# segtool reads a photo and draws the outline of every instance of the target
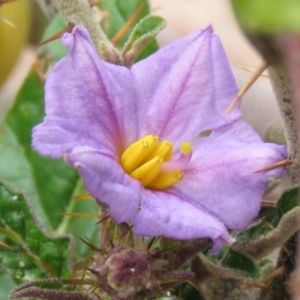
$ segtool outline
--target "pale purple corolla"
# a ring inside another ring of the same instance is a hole
[[[282,167],[267,172],[255,173],[255,171],[287,158],[286,147],[264,143],[249,125],[242,121],[239,107],[235,107],[228,115],[224,112],[238,91],[219,38],[209,28],[198,31],[163,48],[146,59],[134,64],[131,69],[102,61],[92,43],[88,33],[80,26],[62,36],[62,41],[69,51],[68,55],[56,64],[47,79],[45,88],[46,116],[43,122],[33,129],[33,147],[41,154],[57,159],[62,157],[77,169],[83,177],[86,189],[98,200],[109,205],[111,216],[118,222],[132,222],[136,235],[153,236],[164,236],[175,239],[212,238],[216,250],[223,244],[230,244],[233,240],[227,230],[244,230],[258,214],[262,197],[270,176],[281,178],[286,170]],[[125,172],[121,160],[122,154],[131,144],[148,135],[156,136],[161,141],[166,140],[172,143],[174,151],[169,162],[163,162],[160,171],[180,169],[183,178],[169,187],[161,189],[143,184]],[[187,141],[191,148],[186,156],[179,151],[180,144]],[[213,130],[209,137],[199,138],[199,134],[207,130]]]

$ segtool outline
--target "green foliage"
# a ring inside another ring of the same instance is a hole
[[[181,299],[186,300],[204,300],[203,296],[200,293],[197,289],[187,283],[183,283],[181,286],[180,295]]]
[[[277,226],[283,216],[294,208],[298,206],[299,202],[299,186],[295,186],[285,191],[277,202],[276,207],[276,214],[272,220],[272,224],[275,228]]]
[[[65,216],[59,226],[55,232],[57,234],[63,234],[68,233],[73,235],[76,240],[76,248],[75,248],[77,257],[81,258],[89,256],[93,254],[90,250],[88,246],[79,239],[82,238],[86,240],[95,245],[99,245],[99,225],[95,224],[100,220],[96,218],[86,217],[79,217]],[[69,204],[66,210],[67,213],[92,213],[96,214],[99,210],[98,206],[92,198],[86,198],[88,199],[80,200],[72,199]],[[86,192],[84,188],[82,178],[77,183],[77,184],[74,188],[74,196],[85,194]]]
[[[59,214],[64,212],[67,206],[78,178],[77,172],[61,160],[55,161],[48,157],[42,157],[31,148],[31,132],[33,127],[42,121],[44,115],[43,86],[33,71],[31,72],[21,88],[14,105],[5,118],[1,126],[5,131],[2,135],[0,147],[1,163],[0,176],[16,187],[24,190],[29,195],[33,202],[34,207],[41,223],[49,228],[56,228],[63,219]]]
[[[148,15],[139,22],[134,28],[130,35],[128,40],[125,45],[123,49],[123,53],[130,52],[139,54],[146,46],[148,44],[153,41],[157,34],[164,28],[166,23],[164,19],[158,16],[154,16]],[[149,55],[146,50],[143,54],[145,57]]]
[[[135,21],[130,28],[128,32],[122,39],[118,45],[121,49],[125,44],[129,37],[130,33],[138,22],[148,15],[150,14],[150,9],[149,4],[147,0],[134,0],[130,1],[116,0],[102,0],[99,5],[106,12],[106,17],[102,21],[102,27],[107,35],[109,39],[113,38],[136,11],[140,8],[142,8]],[[138,59],[144,58],[155,52],[158,48],[157,42],[153,40],[146,46],[144,50],[141,54]],[[161,21],[153,19],[154,20],[150,22],[158,22],[150,26],[149,22],[146,26],[150,29],[153,25],[158,26]],[[150,30],[156,30],[154,28]],[[141,27],[140,32],[142,33]]]
[[[106,16],[102,22],[102,27],[107,35],[109,39],[113,38],[116,34],[124,25],[129,18],[143,5],[143,7],[138,17],[134,23],[131,28],[141,19],[145,17],[145,16],[149,14],[149,6],[148,1],[144,0],[134,0],[130,1],[114,0],[102,0],[99,5],[101,9],[105,10],[107,12]],[[128,37],[128,33],[121,41],[120,46],[123,46]]]
[[[246,242],[252,239],[255,239],[267,234],[275,228],[276,228],[280,221],[283,216],[294,208],[298,206],[299,196],[299,187],[295,186],[285,191],[277,202],[276,205],[276,212],[272,215],[265,218],[264,220],[244,231],[237,236],[236,243],[239,244]]]
[[[165,27],[166,21],[162,18],[158,16],[153,16],[149,15],[144,18],[136,25],[131,33],[129,38],[124,47],[124,50],[128,50],[137,42],[141,39],[143,39],[149,36],[149,35],[153,36],[157,34],[161,29]]]
[[[82,201],[76,200],[70,200],[71,196],[85,193],[84,187],[75,170],[61,160],[54,161],[48,157],[42,157],[31,148],[31,132],[33,127],[42,121],[44,114],[44,85],[32,70],[28,76],[18,94],[14,104],[1,125],[4,130],[0,144],[1,162],[0,176],[14,186],[25,191],[32,203],[32,208],[41,224],[57,235],[68,233],[73,234],[77,240],[76,247],[76,256],[78,260],[92,254],[87,247],[79,238],[84,238],[97,246],[99,239],[99,226],[96,218],[85,218],[65,216],[61,216],[61,213],[97,213],[99,209],[93,200]],[[43,278],[47,276],[65,278],[69,275],[68,259],[70,247],[69,238],[51,238],[40,230],[28,207],[27,202],[23,194],[17,193],[1,185],[3,199],[1,205],[1,239],[13,249],[7,249],[1,246],[1,264],[18,282]],[[164,25],[164,21],[159,17],[145,16],[149,14],[149,7],[146,1],[133,1],[125,4],[120,0],[113,8],[113,3],[104,1],[100,4],[115,14],[110,14],[113,26],[108,27],[108,35],[113,36],[142,4],[144,4],[142,11],[132,26],[133,30],[127,49],[129,50],[139,43],[153,39],[155,35]],[[39,48],[39,56],[47,55],[55,62],[68,53],[60,40],[55,40]],[[58,15],[50,24],[44,35],[43,40],[52,36],[66,27],[64,20]],[[143,57],[147,56],[157,50],[157,44],[152,41],[148,45],[143,53]],[[120,44],[121,47],[129,35],[130,30]],[[15,195],[17,200],[11,201]],[[8,277],[3,275],[6,281]],[[12,281],[8,286],[12,287]]]
[[[262,215],[267,215],[261,221],[242,232],[237,236],[235,245],[248,244],[246,243],[254,240],[261,239],[277,227],[282,217],[294,208],[298,206],[299,196],[298,191],[300,187],[296,186],[285,191],[277,202],[275,211],[270,214],[264,209],[261,212]],[[256,264],[252,258],[240,252],[230,249],[224,249],[215,254],[208,254],[208,258],[217,266],[221,261],[222,266],[230,269],[244,276],[254,279],[258,279],[260,276],[260,268]]]
[[[177,296],[178,298],[175,299],[188,300],[205,300],[205,298],[201,294],[198,289],[191,285],[187,282],[185,282],[178,285],[171,289],[172,294]],[[171,298],[165,297],[157,299],[160,300],[171,300],[175,298],[169,297]]]
[[[55,161],[37,154],[31,147],[31,132],[33,127],[42,121],[44,114],[44,86],[33,71],[28,76],[18,94],[13,106],[0,126],[6,131],[1,134],[0,152],[1,158],[0,176],[14,186],[26,191],[31,201],[31,207],[41,224],[48,229],[55,229],[63,219],[59,214],[64,212],[68,204],[78,177],[77,173],[72,168],[62,161]],[[1,184],[0,215],[1,239],[13,249],[0,248],[0,267],[10,273],[15,282],[19,282],[41,278],[48,276],[55,276],[66,278],[70,273],[68,260],[71,255],[70,248],[70,238],[66,237],[60,238],[51,238],[40,230],[28,207],[27,200],[23,195],[12,190]],[[66,52],[59,40],[44,46],[42,53],[46,51],[53,59],[57,60]],[[9,292],[15,283],[8,276],[1,273],[1,299],[6,299]],[[52,25],[46,34],[50,36],[59,28]],[[52,24],[62,26],[57,19]]]
[[[257,32],[257,33],[274,34],[282,32],[300,32],[300,4],[299,0],[232,0],[232,4],[236,14],[241,24],[248,32],[252,33]]]
[[[271,231],[273,228],[272,224],[270,223],[272,218],[273,217],[267,217],[262,221],[246,230],[242,232],[237,236],[236,241],[237,244],[241,244],[250,240],[253,239],[259,238],[259,237],[264,235]]]
[[[35,74],[31,72],[20,91],[15,104],[6,117],[2,125],[6,132],[2,134],[2,140],[0,145],[1,163],[0,176],[15,186],[25,191],[30,197],[33,203],[34,210],[40,222],[49,229],[57,229],[58,234],[73,233],[78,237],[91,239],[93,242],[97,242],[98,238],[96,223],[97,219],[63,217],[60,215],[68,210],[69,213],[76,212],[92,212],[97,213],[98,207],[92,200],[88,201],[78,201],[74,200],[70,201],[71,196],[85,193],[81,181],[78,183],[79,176],[73,168],[61,160],[55,161],[48,157],[42,157],[31,148],[31,131],[33,126],[41,122],[44,114],[43,91],[43,85],[39,80]],[[81,241],[77,245],[77,249],[81,254],[86,253],[87,247]]]
[[[254,260],[242,253],[229,249],[222,261],[222,265],[228,268],[233,270],[241,275],[255,279],[259,279],[260,277],[260,272],[258,267],[254,261]]]
[[[6,131],[1,134],[0,152],[1,160],[0,177],[15,187],[26,192],[31,202],[30,206],[40,224],[48,230],[57,234],[73,233],[78,241],[80,236],[96,244],[99,238],[98,228],[95,224],[98,219],[76,218],[61,216],[66,210],[70,213],[75,212],[97,213],[99,209],[93,200],[87,201],[70,200],[71,196],[86,193],[76,171],[62,160],[53,160],[48,157],[42,157],[31,148],[31,133],[34,126],[42,121],[44,114],[44,85],[32,70],[20,90],[13,106],[0,126]],[[70,238],[51,238],[40,230],[27,205],[27,200],[23,195],[1,185],[0,216],[0,240],[11,246],[12,250],[0,246],[0,265],[18,282],[43,278],[47,276],[65,278],[70,274],[68,261],[70,254]],[[40,54],[46,54],[57,60],[67,53],[60,41],[56,41],[43,46]],[[44,36],[51,36],[66,26],[58,16],[53,20]],[[76,243],[77,259],[90,255],[85,244],[80,241]],[[13,282],[8,280],[8,276],[2,275],[3,279],[8,282],[7,286],[10,290]],[[3,290],[4,296],[9,293]]]
[[[0,246],[0,266],[11,274],[13,278],[24,280],[33,280],[50,276],[53,277],[67,278],[70,274],[69,261],[72,254],[70,237],[60,237],[56,238],[46,235],[39,227],[30,210],[30,205],[27,201],[26,197],[21,193],[14,190],[0,181],[0,232],[5,237],[3,242],[11,248]]]

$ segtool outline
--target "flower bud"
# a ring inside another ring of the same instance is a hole
[[[151,275],[151,269],[149,264],[145,259],[141,257],[137,251],[130,249],[125,249],[118,253],[112,255],[106,262],[106,264],[109,268],[107,278],[108,284],[114,289],[118,291],[124,291],[133,287],[137,290],[141,289],[149,279]]]

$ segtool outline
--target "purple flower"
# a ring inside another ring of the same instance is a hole
[[[83,177],[86,189],[97,199],[109,205],[111,216],[118,222],[133,222],[136,235],[154,236],[161,235],[176,239],[212,238],[216,249],[224,243],[230,244],[233,240],[226,229],[244,230],[258,214],[261,199],[270,175],[280,179],[284,174],[284,167],[261,173],[255,171],[286,158],[287,154],[284,146],[263,143],[251,127],[241,120],[241,114],[238,106],[228,115],[223,114],[238,91],[221,44],[210,28],[192,34],[165,47],[146,59],[137,63],[130,69],[105,62],[100,59],[84,27],[77,27],[72,34],[65,33],[62,40],[69,52],[68,56],[59,61],[48,76],[45,89],[46,115],[44,122],[33,129],[33,146],[41,155],[49,155],[55,159],[62,157],[77,169]],[[213,130],[209,137],[199,138],[200,131]]]

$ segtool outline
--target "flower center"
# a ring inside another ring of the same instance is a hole
[[[182,170],[189,162],[192,156],[192,145],[188,142],[183,142],[180,147],[181,156],[175,160],[170,161],[173,153],[173,144],[166,140],[160,142],[158,137],[153,135],[147,135],[129,146],[123,153],[121,157],[120,162],[125,172],[133,178],[140,181],[144,187],[161,190],[169,187],[181,180],[184,174]]]

